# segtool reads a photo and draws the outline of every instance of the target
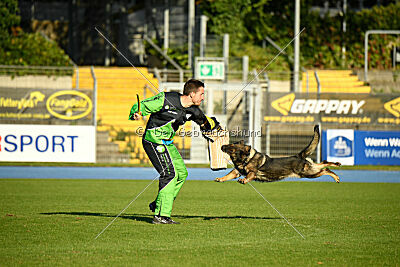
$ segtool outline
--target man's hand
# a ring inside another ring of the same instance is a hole
[[[215,137],[217,137],[216,134],[218,135],[222,130],[222,129],[219,123],[215,117],[211,117],[206,116],[206,122],[202,125],[200,127],[203,137],[212,142],[214,142]]]
[[[137,112],[136,114],[135,112],[131,118],[133,118],[133,120],[140,120],[142,118],[141,114]]]
[[[220,131],[221,129],[219,122],[217,121],[215,117],[211,117],[206,116],[206,120],[207,119],[204,124],[201,125],[200,129],[203,131],[210,131],[215,130]]]

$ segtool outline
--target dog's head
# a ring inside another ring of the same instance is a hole
[[[233,161],[237,160],[241,160],[245,159],[250,155],[251,147],[247,145],[245,145],[243,140],[237,143],[227,145],[223,145],[221,148],[221,150],[229,155]]]

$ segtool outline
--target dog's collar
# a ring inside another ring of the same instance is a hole
[[[264,155],[263,154],[263,158],[262,163],[257,167],[260,167],[264,165],[267,159],[268,158]]]
[[[251,148],[250,155],[249,154],[248,158],[244,164],[246,164],[256,155],[257,151],[255,149]],[[262,155],[263,157],[262,161],[260,165],[257,167],[260,167],[265,164],[265,163],[267,159],[268,158],[264,155]]]
[[[246,164],[255,156],[256,152],[256,150],[252,148],[251,147],[250,154],[248,157],[247,161],[244,163]]]

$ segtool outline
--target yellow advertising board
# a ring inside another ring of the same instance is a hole
[[[44,89],[40,90],[36,89],[32,90],[28,89],[0,88],[0,121],[3,123],[44,123],[47,121],[76,121],[88,123],[92,121],[93,108],[92,97],[92,91],[84,90],[56,90]]]
[[[349,94],[317,94],[295,93],[267,93],[267,104],[264,113],[264,123],[313,123],[318,122],[340,124],[383,124],[400,125],[400,96],[392,95]]]

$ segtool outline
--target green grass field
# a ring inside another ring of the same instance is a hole
[[[0,184],[1,215],[0,220],[0,261],[2,266],[19,265],[130,265],[187,265],[227,265],[267,266],[274,265],[390,265],[400,265],[400,184],[303,182],[252,183],[306,238],[302,238],[248,185],[241,185],[235,182],[217,183],[205,181],[187,181],[175,203],[173,218],[179,221],[181,225],[151,225],[152,216],[147,206],[157,193],[157,180],[95,241],[96,235],[151,181],[107,180],[25,180],[1,179]]]

